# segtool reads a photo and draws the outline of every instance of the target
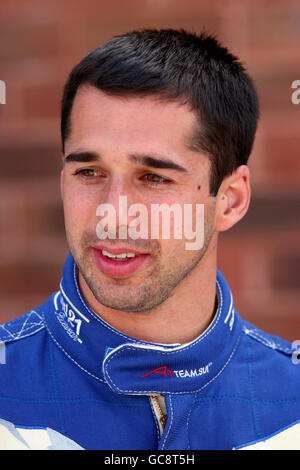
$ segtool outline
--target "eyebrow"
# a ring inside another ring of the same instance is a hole
[[[187,172],[187,169],[169,159],[164,159],[157,157],[149,155],[144,155],[132,154],[130,156],[130,160],[137,164],[142,165],[153,168],[162,169],[171,169],[176,170],[182,172]],[[101,157],[98,153],[89,151],[85,151],[83,152],[73,152],[67,155],[64,160],[65,163],[76,162],[87,163],[100,161]]]
[[[95,162],[100,160],[102,158],[95,152],[90,152],[87,151],[83,152],[74,152],[69,154],[64,158],[64,162],[66,163],[73,162]]]
[[[148,155],[137,155],[135,154],[130,156],[130,159],[136,163],[142,165],[147,166],[153,168],[168,169],[172,169],[183,172],[188,172],[185,168],[171,160],[167,159],[162,159],[154,156]]]

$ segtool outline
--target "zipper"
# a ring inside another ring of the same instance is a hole
[[[166,408],[165,404],[164,397],[163,395],[151,395],[150,397],[150,401],[159,426],[160,432],[161,436],[162,434],[166,423],[167,417]]]

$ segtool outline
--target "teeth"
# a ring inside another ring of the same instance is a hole
[[[102,254],[112,259],[121,260],[125,260],[127,258],[132,258],[136,256],[134,253],[127,252],[118,254],[119,255],[114,255],[110,253],[105,250],[102,250]]]

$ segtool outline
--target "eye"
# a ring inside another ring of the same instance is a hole
[[[160,175],[153,173],[147,173],[141,178],[145,181],[151,185],[155,186],[156,185],[167,184],[171,183],[171,180]]]
[[[79,168],[81,169],[77,169],[74,173],[74,175],[86,180],[92,180],[97,178],[104,177],[103,173],[99,170],[95,168]]]

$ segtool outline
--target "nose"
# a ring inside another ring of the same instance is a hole
[[[129,179],[127,179],[125,175],[114,175],[108,183],[104,193],[101,198],[101,202],[98,206],[96,215],[102,217],[97,229],[103,231],[104,227],[104,223],[108,226],[108,230],[103,233],[105,233],[110,232],[111,238],[115,234],[116,238],[123,239],[128,239],[128,234],[132,232],[130,228],[136,223],[136,214],[130,213],[130,207],[135,207],[132,205],[139,203],[138,195]]]

